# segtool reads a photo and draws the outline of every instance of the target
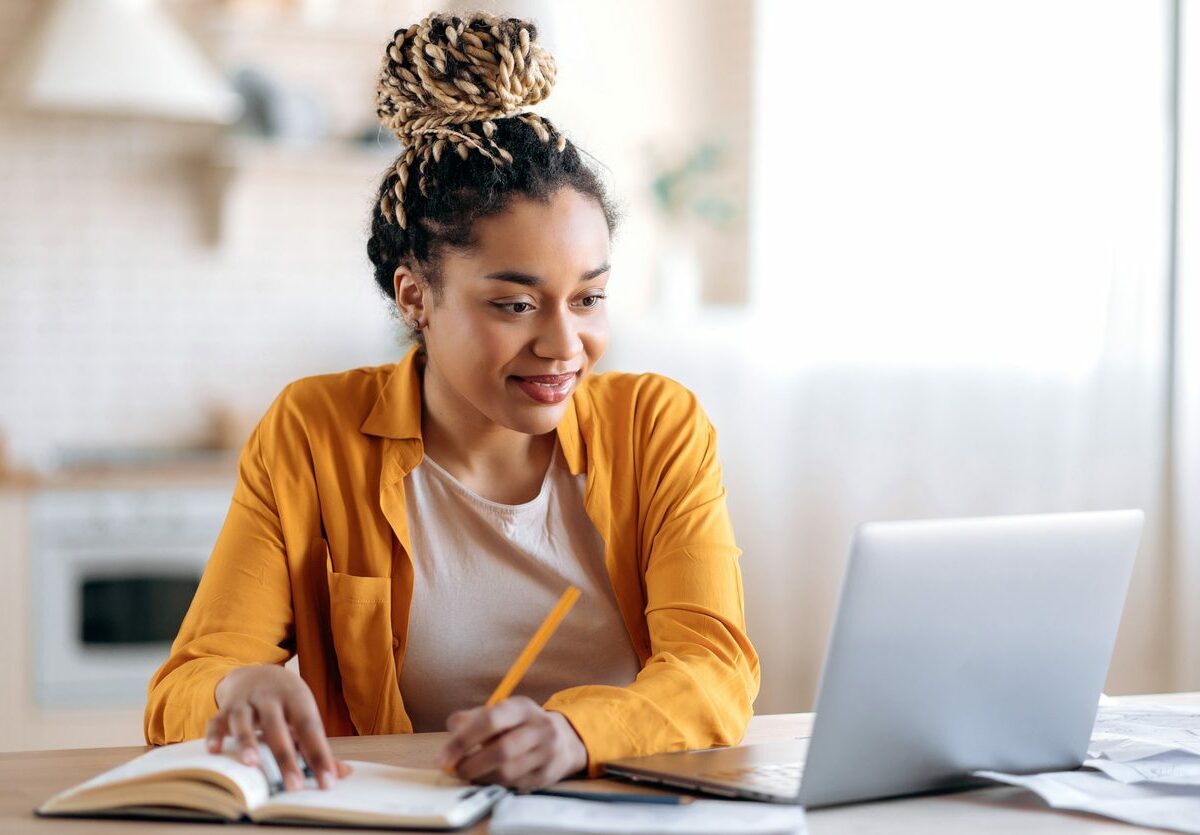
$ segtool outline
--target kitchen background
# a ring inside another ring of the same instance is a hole
[[[716,425],[743,563],[750,633],[763,654],[762,713],[809,709],[852,526],[873,519],[1144,507],[1148,524],[1107,688],[1114,693],[1200,688],[1200,522],[1182,511],[1200,500],[1200,277],[1186,256],[1195,237],[1198,158],[1180,138],[1196,122],[1200,36],[1186,3],[1053,1],[1003,4],[688,0],[441,3],[532,18],[559,65],[559,81],[542,111],[599,160],[625,215],[615,243],[610,301],[615,331],[605,367],[666,372],[695,389]],[[278,389],[298,376],[392,361],[403,350],[364,256],[370,198],[397,148],[374,122],[374,75],[390,32],[430,12],[429,4],[392,0],[4,0],[0,5],[0,546],[1,749],[138,743],[145,680],[161,658],[228,504],[235,452]]]

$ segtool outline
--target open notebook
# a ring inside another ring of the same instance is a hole
[[[203,739],[159,747],[49,799],[36,812],[45,816],[104,816],[238,820],[261,822],[376,827],[462,828],[479,820],[506,791],[500,786],[473,786],[435,769],[408,768],[351,760],[352,773],[331,789],[321,791],[310,778],[305,789],[286,792],[259,767],[243,765],[235,757],[235,742],[229,738],[221,754],[208,754]]]

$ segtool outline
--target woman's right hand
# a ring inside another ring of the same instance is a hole
[[[261,729],[263,740],[272,751],[282,774],[286,790],[302,789],[304,780],[296,755],[297,746],[313,771],[321,788],[332,788],[336,780],[350,774],[350,767],[333,757],[313,695],[305,682],[294,673],[278,665],[253,665],[238,668],[227,674],[218,684],[215,691],[218,713],[208,724],[206,735],[209,753],[219,753],[226,735],[232,735],[237,743],[240,760],[246,765],[257,766],[259,762],[257,730]]]

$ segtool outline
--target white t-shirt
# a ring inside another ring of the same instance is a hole
[[[519,506],[497,503],[476,495],[428,456],[404,478],[412,550],[413,590],[400,683],[401,693],[415,732],[445,730],[445,720],[453,711],[483,705],[567,586],[578,586],[583,594],[518,685],[513,695],[525,695],[540,703],[556,691],[582,684],[630,685],[641,668],[620,615],[604,562],[604,541],[583,508],[586,474],[572,476],[557,444],[538,497]]]

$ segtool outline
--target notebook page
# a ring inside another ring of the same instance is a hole
[[[354,821],[358,822],[424,820],[432,822],[452,821],[467,795],[478,794],[483,787],[478,787],[435,769],[411,768],[359,761],[348,761],[353,771],[330,789],[309,788],[277,794],[258,808],[252,816],[256,821],[288,818]]]
[[[150,785],[162,778],[195,777],[219,784],[233,795],[241,808],[249,809],[267,800],[269,793],[267,780],[258,768],[241,764],[235,757],[236,746],[231,737],[220,755],[208,754],[204,740],[196,740],[159,747],[55,796],[41,808],[49,812],[59,803],[74,799],[83,802],[85,794],[100,794],[108,787],[114,787],[120,784],[139,784],[143,786],[149,799]]]

